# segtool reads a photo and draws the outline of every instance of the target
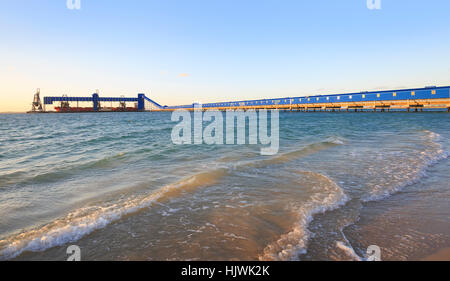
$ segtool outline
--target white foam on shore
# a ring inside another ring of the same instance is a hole
[[[216,167],[218,168],[205,172],[201,172],[183,180],[177,183],[168,185],[146,196],[129,198],[106,206],[94,206],[82,208],[69,213],[66,217],[58,219],[50,223],[38,228],[24,231],[24,232],[8,237],[0,241],[0,260],[5,260],[12,259],[27,251],[37,252],[42,251],[76,241],[96,230],[102,229],[113,222],[120,220],[124,215],[135,213],[142,209],[150,207],[163,197],[176,196],[180,190],[185,190],[215,183],[229,172],[229,167]],[[321,142],[312,144],[298,151],[290,152],[268,159],[257,161],[257,167],[263,167],[274,163],[282,163],[306,156],[337,145],[342,143],[331,141],[329,142]],[[246,168],[250,167],[255,163],[246,164],[237,164]],[[326,209],[319,208],[311,213],[324,211]],[[311,220],[307,218],[310,215],[305,214],[307,220]]]
[[[424,131],[425,134],[424,139],[424,144],[427,148],[426,150],[421,152],[415,159],[411,159],[411,163],[415,164],[404,168],[405,170],[392,171],[396,173],[412,175],[408,179],[404,180],[400,183],[388,186],[381,184],[374,187],[369,194],[361,199],[363,202],[380,201],[400,191],[404,188],[419,182],[423,178],[427,176],[426,171],[427,169],[442,160],[448,158],[448,152],[444,151],[442,145],[438,142],[440,138],[439,134],[429,131]]]
[[[104,228],[109,224],[120,219],[125,215],[138,212],[142,209],[150,207],[159,200],[165,197],[176,196],[181,191],[207,185],[213,184],[227,173],[224,169],[218,169],[207,172],[199,173],[173,184],[169,185],[157,190],[146,196],[128,199],[105,206],[95,206],[82,208],[70,213],[65,217],[57,220],[44,226],[17,234],[0,241],[0,260],[6,260],[14,258],[26,251],[43,251],[53,247],[76,241],[96,230]]]
[[[314,215],[327,212],[338,208],[346,204],[350,200],[344,192],[342,188],[332,180],[324,175],[311,172],[306,172],[326,182],[326,186],[321,186],[322,190],[318,191],[312,195],[310,200],[295,210],[299,216],[299,220],[290,232],[284,234],[277,240],[266,246],[263,253],[259,258],[261,260],[277,260],[281,261],[290,260],[296,260],[300,254],[306,253],[307,249],[307,244],[310,234],[307,228],[312,220]],[[319,186],[315,186],[317,189]]]
[[[336,247],[343,251],[346,255],[347,256],[354,261],[363,261],[363,259],[357,255],[352,247],[341,241],[337,241],[336,243]]]

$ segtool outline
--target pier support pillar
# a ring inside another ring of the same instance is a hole
[[[138,96],[138,111],[144,111],[145,109],[145,103],[144,98],[145,94],[141,93],[139,93]]]
[[[96,112],[98,111],[99,97],[98,93],[94,93],[92,97],[93,97],[93,111]]]

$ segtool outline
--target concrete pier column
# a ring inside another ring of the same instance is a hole
[[[94,93],[92,97],[93,97],[93,111],[96,112],[98,111],[99,96],[98,93]]]
[[[145,94],[141,93],[139,93],[138,96],[138,111],[144,111],[145,109],[145,103],[144,98]]]

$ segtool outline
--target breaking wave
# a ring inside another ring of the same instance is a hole
[[[149,207],[158,202],[181,195],[184,192],[188,192],[201,187],[212,186],[232,172],[229,168],[220,167],[210,171],[198,173],[176,183],[165,186],[145,196],[123,200],[107,205],[94,206],[82,208],[74,211],[65,216],[41,227],[10,236],[0,241],[0,260],[12,259],[27,251],[37,252],[76,241],[96,230],[102,229],[113,222],[118,221],[126,215],[132,214]],[[301,217],[299,227],[285,237],[280,238],[278,246],[291,239],[301,238],[302,226],[308,224],[314,214],[334,208],[345,201],[346,197],[342,190],[336,185],[330,184],[330,195],[326,191],[321,195],[314,196],[312,201],[304,209],[300,208],[298,212]],[[338,139],[312,144],[302,149],[282,154],[269,159],[260,160],[255,162],[237,164],[243,168],[260,168],[270,165],[284,163],[313,154],[325,149],[337,146],[344,143]],[[89,165],[103,166],[109,164],[111,159],[107,159]],[[328,181],[333,182],[323,175],[311,173]],[[287,256],[290,249],[285,249],[280,256]],[[123,153],[113,157],[123,157]]]
[[[409,159],[408,163],[409,165],[402,170],[394,171],[400,175],[406,175],[406,178],[402,178],[398,183],[376,184],[366,197],[361,198],[363,202],[378,201],[386,198],[400,191],[404,188],[419,182],[422,178],[426,177],[426,170],[441,160],[448,158],[448,152],[444,151],[442,145],[438,142],[440,138],[439,134],[429,131],[424,131],[425,135],[423,137],[423,144],[426,148],[417,155],[413,159]]]
[[[95,206],[83,208],[70,213],[65,217],[43,226],[42,227],[11,236],[3,240],[0,240],[0,260],[11,259],[26,251],[42,251],[56,246],[60,246],[70,242],[74,242],[96,230],[103,228],[109,224],[120,219],[125,215],[134,213],[151,206],[157,202],[180,195],[181,193],[205,186],[212,185],[218,182],[226,173],[226,169],[219,169],[211,171],[200,173],[180,181],[174,184],[168,185],[144,197],[129,199],[124,202],[117,203],[106,206]]]
[[[298,221],[291,231],[283,235],[278,239],[265,247],[263,254],[258,258],[261,260],[296,260],[300,254],[306,253],[307,249],[307,244],[310,234],[307,228],[309,224],[313,219],[313,215],[333,210],[346,204],[349,199],[341,187],[332,180],[326,176],[318,173],[310,172],[300,172],[305,175],[314,178],[314,181],[318,181],[318,184],[314,186],[314,192],[308,201],[297,207],[295,211],[298,216]]]
[[[335,147],[344,144],[344,141],[339,139],[330,139],[325,141],[311,144],[301,149],[281,154],[273,157],[269,159],[263,160],[251,164],[248,166],[259,167],[270,165],[281,164],[292,161],[296,159],[304,157],[320,152],[320,151]]]

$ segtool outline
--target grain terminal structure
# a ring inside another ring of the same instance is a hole
[[[434,87],[380,91],[352,93],[329,95],[323,95],[300,97],[293,97],[269,99],[251,100],[211,103],[202,104],[201,108],[205,110],[213,109],[218,110],[224,110],[241,109],[245,110],[254,109],[277,109],[297,111],[378,111],[400,110],[415,111],[423,111],[423,109],[444,109],[450,112],[450,86],[440,87]],[[138,94],[137,98],[113,97],[100,97],[98,93],[94,93],[91,97],[44,97],[44,107],[41,112],[46,112],[46,105],[51,105],[58,101],[61,105],[55,108],[57,112],[95,112],[128,111],[172,111],[180,109],[193,110],[200,107],[200,104],[195,103],[186,105],[172,106],[163,106],[149,98],[144,94]],[[79,108],[79,102],[88,102],[92,104],[92,107]],[[118,102],[122,105],[116,109],[112,107],[113,102]],[[125,107],[126,102],[134,103],[134,107]],[[111,103],[111,108],[103,107],[100,105]],[[70,102],[76,103],[76,106],[70,105]],[[36,99],[33,104],[37,104]]]

